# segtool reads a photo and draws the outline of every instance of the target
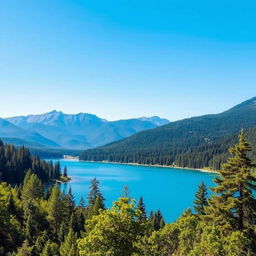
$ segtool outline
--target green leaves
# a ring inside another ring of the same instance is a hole
[[[92,219],[86,222],[86,228],[87,232],[85,237],[79,241],[79,250],[81,256],[107,256],[105,255],[114,256],[130,256],[139,250],[136,244],[140,236],[144,231],[145,226],[138,221],[138,219],[141,215],[141,211],[136,208],[134,202],[127,198],[121,198],[117,201],[116,201],[111,209],[104,210],[103,212],[101,209],[99,215],[93,216]]]

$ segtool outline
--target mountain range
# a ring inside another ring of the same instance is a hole
[[[122,140],[94,149],[88,150],[82,153],[80,158],[83,160],[98,161],[104,161],[128,163],[171,165],[176,164],[183,167],[202,168],[206,166],[219,167],[224,158],[217,159],[219,155],[227,152],[225,145],[221,150],[218,146],[224,144],[229,146],[228,141],[234,141],[234,137],[242,129],[254,128],[256,125],[256,97],[255,97],[219,114],[214,114],[195,117],[169,123],[169,124],[146,131],[142,131]],[[255,134],[255,129],[248,133]]]
[[[19,146],[23,145],[35,148],[49,148],[72,149],[74,150],[91,148],[99,146],[119,140],[141,131],[154,128],[169,123],[169,121],[156,116],[147,118],[146,117],[114,121],[109,121],[100,118],[95,115],[85,113],[73,114],[66,114],[60,111],[55,110],[48,113],[37,115],[33,115],[12,117],[4,119],[0,118],[0,136],[4,141],[12,143]]]

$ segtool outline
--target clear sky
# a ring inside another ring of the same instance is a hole
[[[0,6],[0,117],[46,112],[55,109],[69,113],[84,112],[93,113],[110,120],[134,117],[158,115],[173,120],[209,113],[217,113],[256,95],[256,0],[194,0],[51,0],[2,0]]]

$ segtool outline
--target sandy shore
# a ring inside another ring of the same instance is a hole
[[[205,169],[184,167],[180,167],[171,165],[172,166],[166,165],[154,165],[148,164],[130,163],[113,162],[105,161],[88,161],[80,160],[78,161],[89,162],[99,163],[116,164],[128,165],[137,166],[155,167],[165,168],[174,169],[183,169],[187,170],[198,171],[208,173],[218,173],[218,171],[216,170]]]

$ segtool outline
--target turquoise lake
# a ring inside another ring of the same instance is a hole
[[[124,185],[128,185],[130,194],[130,197],[137,199],[142,196],[146,205],[147,212],[154,211],[160,209],[166,221],[169,222],[173,221],[179,217],[186,208],[193,207],[194,194],[197,190],[199,184],[203,181],[209,186],[214,186],[213,179],[215,174],[201,172],[192,170],[171,168],[151,167],[125,165],[119,164],[82,162],[67,160],[59,160],[62,168],[67,165],[68,171],[68,175],[73,178],[70,182],[60,185],[62,190],[67,191],[70,186],[77,202],[83,197],[86,200],[89,189],[90,182],[95,176],[100,182],[101,190],[106,200],[105,203],[107,207],[111,206],[113,201],[117,200],[121,196]]]

